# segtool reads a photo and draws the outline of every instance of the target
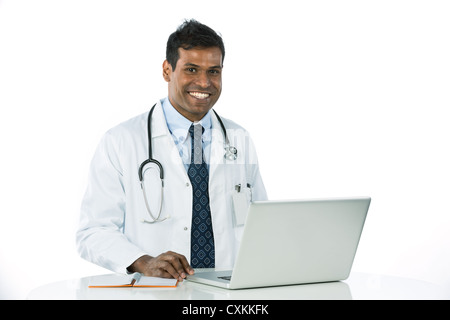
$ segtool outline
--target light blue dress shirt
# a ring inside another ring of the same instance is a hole
[[[181,158],[186,170],[187,171],[191,162],[191,138],[189,133],[189,129],[193,122],[192,122],[183,116],[171,105],[170,101],[167,97],[161,101],[161,102],[168,128],[177,147]],[[205,130],[202,136],[202,144],[205,160],[209,170],[210,148],[212,135],[211,130],[212,125],[211,120],[211,110],[199,121]]]

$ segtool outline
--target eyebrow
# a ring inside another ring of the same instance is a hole
[[[200,66],[192,63],[187,63],[183,66],[188,67],[192,67],[201,68]],[[207,68],[209,69],[222,69],[222,66],[218,65],[217,66],[213,66]]]

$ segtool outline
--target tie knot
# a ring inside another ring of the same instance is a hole
[[[189,132],[192,139],[198,138],[201,137],[205,129],[204,129],[200,123],[196,123],[198,124],[192,124],[189,129]]]

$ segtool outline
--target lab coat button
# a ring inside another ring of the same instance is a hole
[[[184,230],[187,231],[188,229],[188,227],[184,227]]]
[[[188,182],[186,182],[186,187],[189,187],[190,185],[190,183]]]

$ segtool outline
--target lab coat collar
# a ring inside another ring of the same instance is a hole
[[[189,129],[192,124],[192,122],[179,113],[172,105],[167,97],[161,101],[162,107],[165,117],[168,128],[174,139],[176,144],[183,144],[187,138],[189,134]],[[200,123],[205,130],[203,137],[204,141],[211,141],[211,110],[199,121],[193,124]]]
[[[223,133],[219,122],[214,112],[211,112],[211,122],[212,126],[211,135],[212,142],[211,140],[210,163],[210,183],[215,180],[215,175],[216,171],[220,165],[224,163],[224,133]],[[220,181],[222,180],[217,180]]]
[[[214,112],[210,111],[211,117],[211,145],[210,164],[219,164],[223,162],[224,147],[224,135],[221,128],[220,124]],[[162,102],[164,99],[157,101],[153,114],[151,126],[152,132],[152,138],[166,135],[171,136],[170,132],[167,125],[164,113],[162,106]]]
[[[224,134],[222,130],[221,126],[218,119],[214,112],[213,111],[212,113],[210,109],[211,118],[211,130],[212,128],[211,138],[213,143],[220,143],[222,146],[224,143]]]
[[[152,138],[165,135],[170,135],[169,129],[168,129],[162,107],[162,101],[164,100],[158,100],[158,102],[156,103],[154,111],[152,115],[151,126]]]

